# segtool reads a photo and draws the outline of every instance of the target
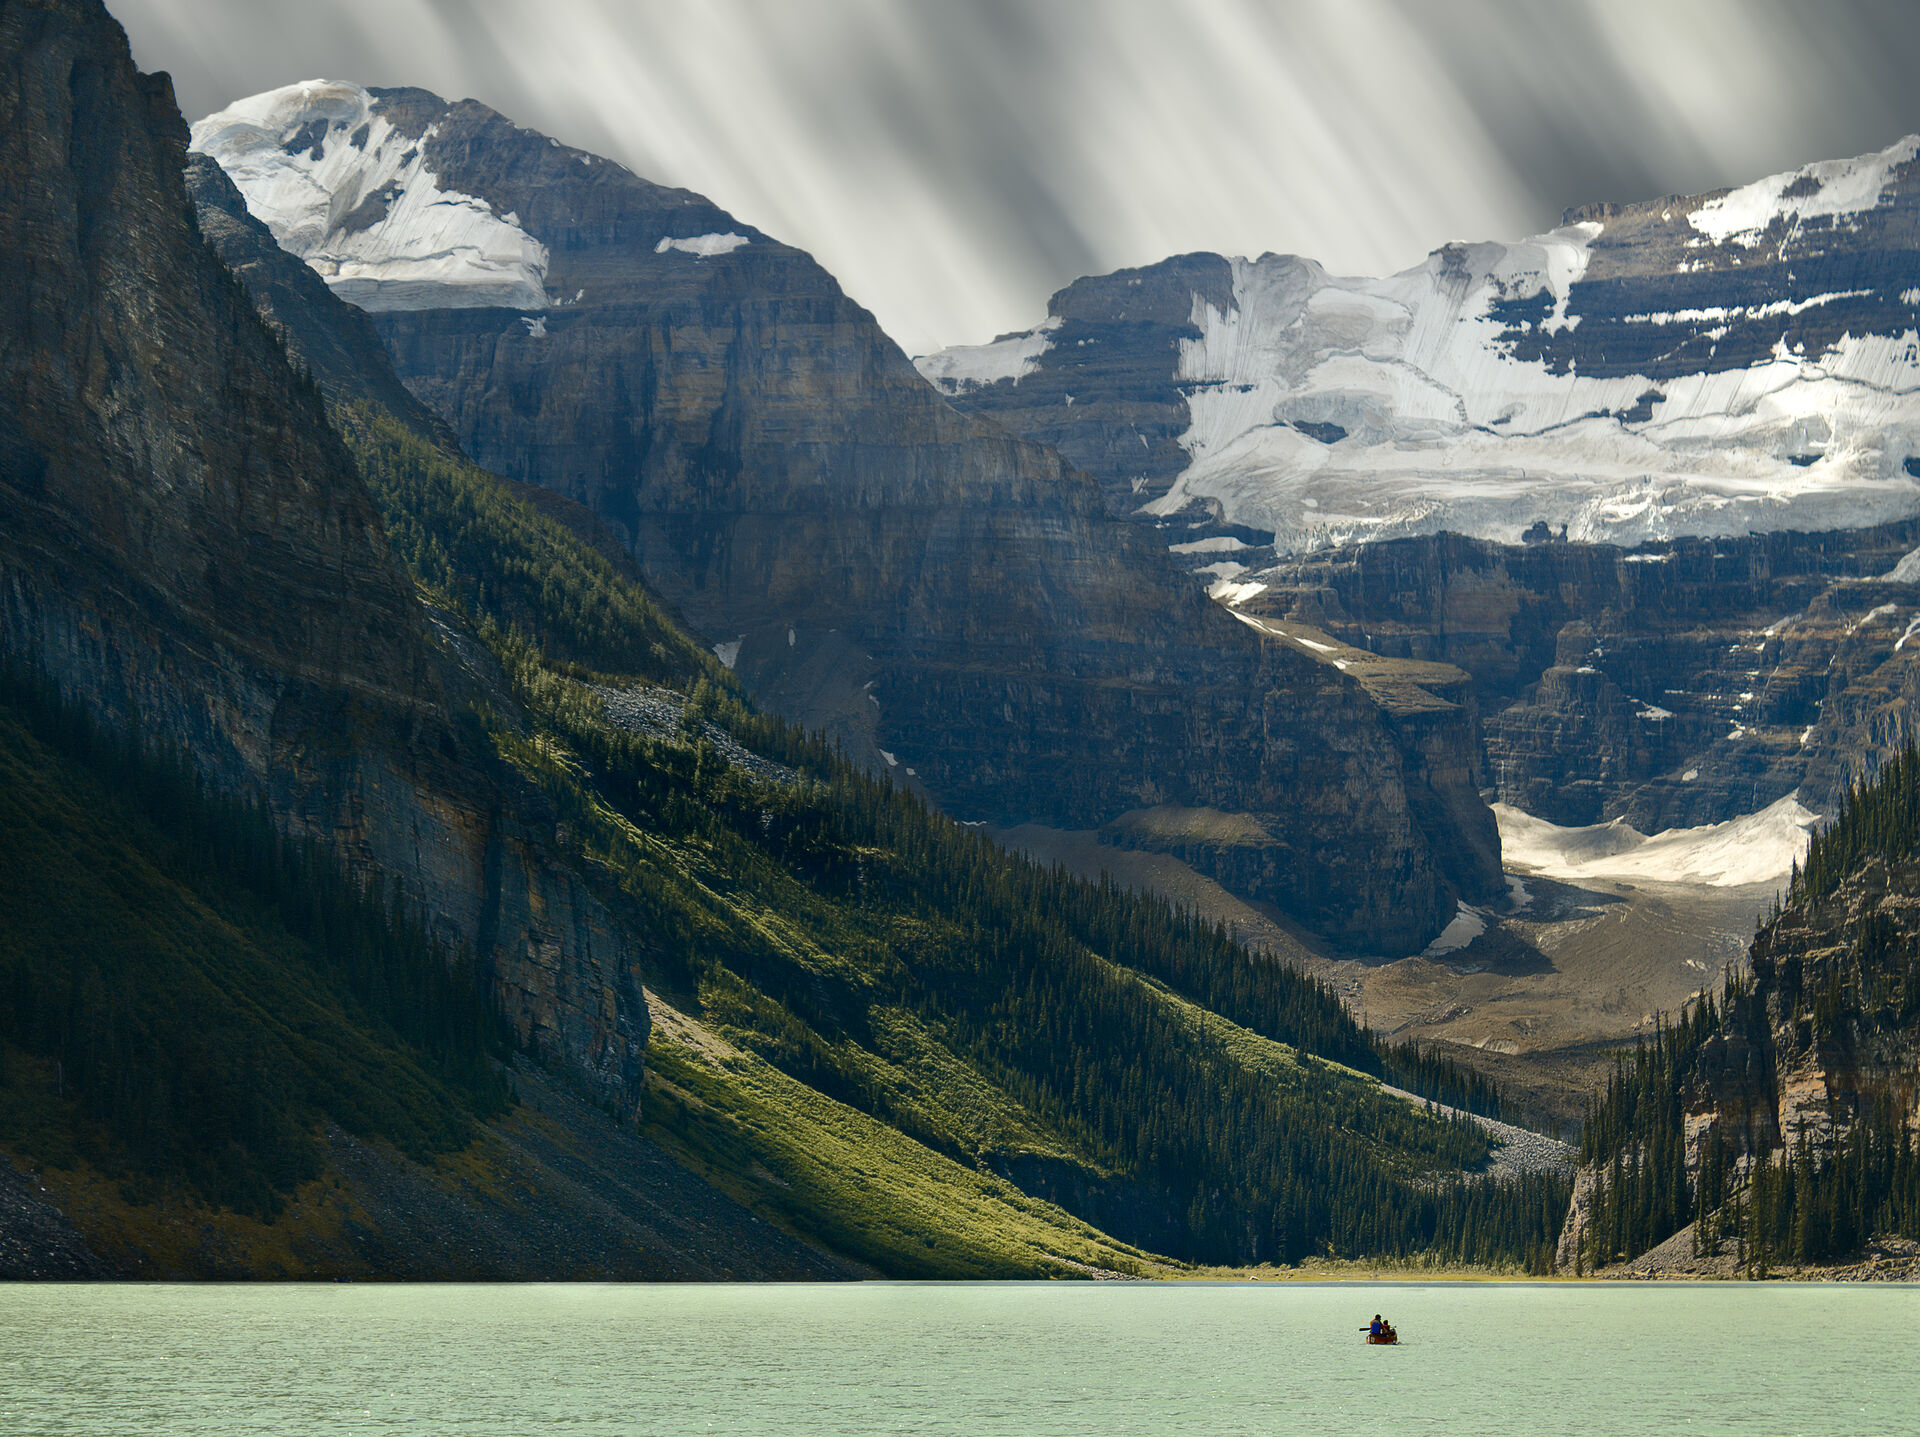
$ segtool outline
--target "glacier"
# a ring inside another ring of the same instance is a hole
[[[1408,270],[1383,278],[1338,276],[1298,255],[1230,258],[1231,294],[1194,291],[1188,321],[1127,341],[1116,322],[1101,344],[1137,343],[1131,362],[1168,379],[1186,404],[1182,467],[1159,494],[1127,476],[1121,445],[1087,452],[1115,456],[1108,492],[1141,494],[1138,512],[1191,544],[1178,519],[1272,533],[1277,554],[1447,530],[1515,543],[1542,521],[1566,538],[1633,545],[1672,537],[1863,526],[1920,513],[1920,256],[1913,239],[1920,182],[1920,137],[1868,156],[1811,165],[1728,192],[1573,212],[1559,228],[1512,243],[1449,244]],[[1072,416],[1038,414],[1008,389],[1047,364],[1063,366],[1057,383],[1087,396],[1075,348],[1056,315],[1031,333],[916,359],[920,372],[963,408],[1019,415],[1019,424],[1071,450]],[[1137,274],[1172,274],[1175,260]]]
[[[192,125],[189,147],[216,160],[235,182],[252,214],[268,226],[276,241],[319,273],[336,294],[366,310],[411,310],[468,307],[545,308],[548,251],[508,214],[500,214],[483,199],[441,188],[427,163],[426,149],[435,129],[409,136],[379,112],[373,94],[356,85],[319,79],[300,82],[242,99]]]

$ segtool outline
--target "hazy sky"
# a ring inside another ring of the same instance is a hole
[[[243,95],[307,77],[414,86],[487,102],[522,124],[617,159],[648,178],[697,190],[768,233],[812,251],[911,353],[1028,327],[1043,317],[1048,294],[1075,278],[1190,250],[1299,252],[1352,274],[1399,270],[1450,239],[1511,238],[1551,227],[1569,204],[1713,189],[1807,162],[1877,149],[1920,127],[1920,7],[1909,0],[994,0],[109,0],[144,68],[171,70],[189,120]]]

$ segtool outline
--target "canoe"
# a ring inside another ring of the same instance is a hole
[[[1369,1332],[1364,1340],[1370,1345],[1397,1345],[1398,1339],[1397,1332],[1390,1332],[1377,1334]]]

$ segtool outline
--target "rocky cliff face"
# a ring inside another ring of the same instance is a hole
[[[1486,733],[1487,778],[1504,802],[1560,824],[1587,824],[1618,817],[1645,831],[1715,822],[1756,810],[1797,789],[1806,807],[1831,815],[1848,783],[1870,772],[1902,742],[1920,654],[1920,596],[1901,564],[1920,539],[1920,525],[1910,521],[1865,530],[1663,542],[1633,550],[1558,541],[1516,546],[1443,535],[1337,549],[1264,570],[1239,608],[1304,621],[1380,654],[1456,664],[1470,673]]]
[[[1912,514],[1920,500],[1920,350],[1914,339],[1920,288],[1920,138],[1909,137],[1876,154],[1815,164],[1726,192],[1572,211],[1554,231],[1513,243],[1448,244],[1398,276],[1343,278],[1300,256],[1187,256],[1078,283],[1054,297],[1047,320],[1031,332],[917,361],[958,405],[1055,444],[1099,476],[1111,501],[1169,526],[1168,536],[1216,579],[1230,566],[1334,544],[1451,530],[1511,542],[1539,521],[1574,538],[1630,543],[1653,538],[1876,523]]]
[[[1130,515],[1164,496],[1192,459],[1181,441],[1191,424],[1190,404],[1179,378],[1180,345],[1199,338],[1192,316],[1198,304],[1225,312],[1233,305],[1233,263],[1217,254],[1195,254],[1171,258],[1157,265],[1078,280],[1051,298],[1047,321],[1031,334],[1009,336],[988,345],[959,347],[915,360],[920,371],[963,410],[987,414],[1011,431],[1046,443],[1099,480],[1111,513]],[[1249,535],[1259,544],[1271,544],[1272,534]]]
[[[243,198],[216,162],[201,154],[188,154],[184,177],[199,231],[230,272],[243,284],[257,311],[297,365],[313,378],[329,405],[367,403],[379,406],[429,442],[450,450],[458,447],[451,429],[407,391],[393,371],[381,337],[365,313],[335,296],[315,273],[279,247],[269,230],[248,212]]]
[[[202,239],[181,180],[187,136],[165,77],[137,74],[124,36],[94,0],[20,0],[0,13],[0,241],[13,261],[0,291],[0,631],[9,655],[39,667],[108,723],[184,749],[217,785],[262,793],[288,824],[327,838],[366,870],[397,878],[446,939],[471,946],[493,973],[505,1008],[523,1037],[568,1060],[606,1098],[636,1096],[647,1024],[628,936],[553,852],[551,819],[446,715],[441,656],[356,472],[328,426],[317,392],[297,376],[239,286]]]
[[[477,103],[316,83],[245,101],[195,127],[195,146],[218,160],[282,244],[372,313],[409,388],[446,420],[479,463],[579,501],[626,539],[650,582],[704,633],[766,703],[920,783],[961,815],[1089,829],[1166,805],[1241,816],[1200,855],[1216,871],[1350,945],[1404,951],[1436,933],[1460,898],[1483,899],[1499,889],[1491,823],[1471,789],[1438,779],[1430,737],[1407,737],[1362,685],[1298,647],[1270,642],[1206,602],[1171,566],[1150,534],[1109,518],[1095,484],[1047,449],[953,410],[810,258],[743,225],[698,196],[654,186],[609,163],[528,133]],[[483,231],[479,268],[429,265],[442,210]],[[273,177],[290,166],[326,189],[310,212],[283,204]],[[496,307],[507,272],[540,288]],[[1136,820],[1135,841],[1170,842],[1152,819]]]
[[[1920,989],[1914,978],[1920,955],[1920,863],[1873,857],[1859,864],[1835,891],[1816,901],[1795,903],[1761,929],[1750,950],[1752,988],[1730,1002],[1689,1062],[1678,1092],[1685,1179],[1696,1193],[1711,1151],[1737,1184],[1761,1155],[1793,1155],[1803,1145],[1820,1162],[1861,1120],[1881,1114],[1910,1127],[1920,1120]],[[1570,1270],[1588,1229],[1598,1177],[1591,1167],[1580,1173],[1559,1245],[1559,1264]],[[1670,1244],[1649,1255],[1647,1266],[1672,1269],[1684,1255]]]
[[[1738,1152],[1749,1155],[1764,1146],[1794,1146],[1804,1135],[1818,1152],[1827,1149],[1883,1097],[1910,1120],[1920,1116],[1920,1034],[1899,1019],[1912,965],[1920,944],[1920,864],[1874,858],[1824,900],[1790,910],[1761,931],[1751,950],[1752,973],[1765,1027],[1758,1033],[1727,1032],[1712,1038],[1702,1054],[1701,1070],[1687,1091],[1689,1162],[1697,1166],[1702,1146],[1719,1125]]]

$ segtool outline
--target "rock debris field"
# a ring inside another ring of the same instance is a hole
[[[1384,1091],[1448,1118],[1466,1118],[1486,1131],[1495,1140],[1488,1176],[1507,1177],[1515,1174],[1566,1171],[1574,1165],[1574,1149],[1567,1144],[1533,1131],[1427,1100],[1411,1092],[1382,1084]]]
[[[609,721],[624,731],[661,742],[681,738],[681,720],[686,698],[674,690],[642,686],[625,691],[596,685],[595,691],[603,700]],[[731,764],[764,781],[782,784],[798,783],[798,773],[750,751],[719,726],[709,721],[702,723],[704,735]]]

